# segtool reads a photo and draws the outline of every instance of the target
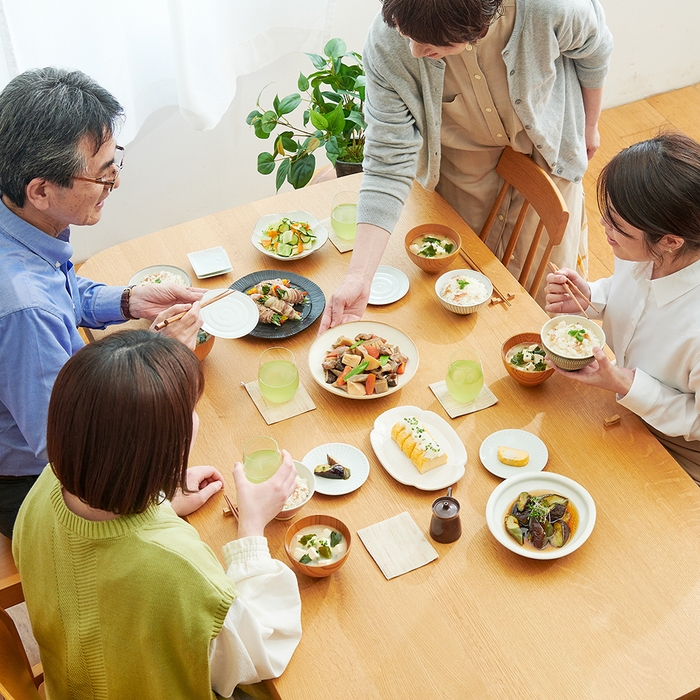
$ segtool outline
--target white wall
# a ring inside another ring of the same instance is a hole
[[[265,93],[271,96],[276,92],[283,96],[296,90],[296,80],[300,71],[309,72],[311,65],[305,54],[291,54],[289,57],[238,81],[236,98],[219,125],[209,132],[196,132],[183,120],[175,107],[164,109],[150,117],[135,140],[128,145],[121,187],[113,192],[106,204],[102,220],[96,226],[73,229],[74,261],[81,261],[100,250],[137,236],[274,194],[275,190],[274,176],[261,176],[256,169],[257,153],[270,147],[269,143],[257,139],[244,121],[263,86],[273,83]],[[700,25],[700,2],[696,0],[677,0],[673,3],[660,3],[656,0],[602,0],[615,41],[615,49],[607,82],[604,107],[611,107],[695,83],[700,81],[700,52],[697,48],[697,30]],[[361,52],[367,29],[379,7],[379,0],[338,0],[333,21],[332,36],[344,38],[349,49]]]

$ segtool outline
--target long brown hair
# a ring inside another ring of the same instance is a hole
[[[185,488],[186,471],[192,436],[194,408],[203,390],[204,382],[201,367],[195,355],[180,342],[148,331],[125,331],[110,335],[83,348],[64,365],[55,382],[49,405],[47,436],[48,455],[54,472],[65,488],[93,508],[123,515],[143,512],[162,495],[171,499],[177,488]]]

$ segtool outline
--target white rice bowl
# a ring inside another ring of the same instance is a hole
[[[542,345],[552,363],[564,370],[577,370],[591,363],[594,359],[593,350],[595,346],[604,347],[606,342],[605,335],[601,327],[591,320],[581,316],[571,315],[562,315],[551,319],[545,323],[541,330]],[[585,330],[585,336],[580,342],[569,333],[576,330]]]
[[[460,269],[447,271],[436,281],[435,288],[436,295],[443,306],[454,313],[464,315],[475,312],[489,301],[493,292],[493,285],[486,276],[478,272],[468,269]],[[460,285],[460,280],[467,283]]]

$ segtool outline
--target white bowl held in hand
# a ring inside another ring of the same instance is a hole
[[[570,371],[580,369],[594,361],[592,350],[593,346],[605,347],[606,341],[605,334],[601,327],[593,321],[582,316],[572,315],[561,315],[547,321],[543,326],[540,332],[542,344],[553,364],[562,369]],[[560,346],[553,346],[550,336],[551,332],[562,322],[567,325],[580,324],[587,332],[591,338],[590,350],[584,354],[577,354],[573,352],[568,352]]]

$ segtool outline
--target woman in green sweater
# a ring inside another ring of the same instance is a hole
[[[190,525],[179,517],[196,509],[223,486],[221,474],[212,467],[187,468],[188,456],[199,426],[195,406],[203,390],[203,374],[195,355],[179,342],[141,330],[113,334],[80,350],[62,369],[54,386],[49,409],[47,439],[49,462],[22,505],[12,546],[44,668],[47,698],[126,698],[213,699],[214,692],[229,697],[237,684],[275,677],[284,670],[301,636],[300,602],[296,578],[284,564],[271,558],[262,532],[294,489],[296,474],[288,452],[278,472],[262,485],[248,482],[239,463],[233,470],[240,513],[239,538],[225,545],[226,572]]]

